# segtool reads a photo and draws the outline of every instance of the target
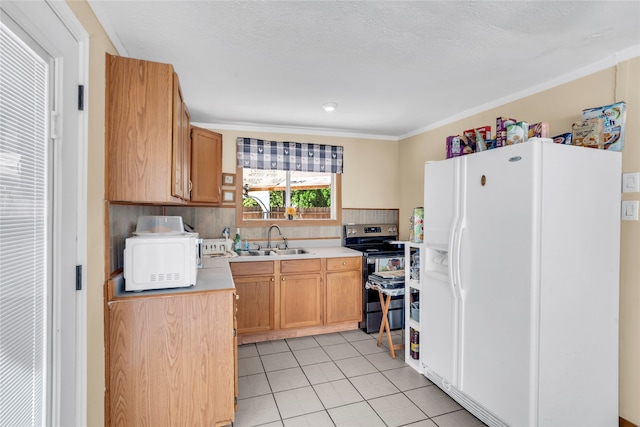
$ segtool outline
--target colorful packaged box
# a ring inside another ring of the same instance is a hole
[[[533,137],[542,138],[550,138],[549,129],[549,122],[539,122],[529,126],[528,134],[528,138],[535,138]]]
[[[463,135],[468,137],[474,140],[475,142],[476,135],[476,131],[478,131],[485,140],[490,139],[491,137],[491,126],[483,126],[481,127],[472,129],[464,130]]]
[[[458,136],[451,136],[447,137],[446,144],[446,158],[456,157],[472,153],[475,151],[475,147],[472,146],[470,141],[464,136],[456,135]]]
[[[493,148],[498,148],[506,145],[506,128],[507,124],[512,123],[516,123],[516,119],[499,117],[496,120],[496,134],[495,143]]]
[[[604,148],[604,119],[599,117],[589,118],[581,122],[577,122],[572,125],[572,139],[573,145],[579,146],[583,146],[591,148]]]
[[[522,121],[520,122],[512,123],[508,123],[506,127],[506,145],[511,145],[524,142],[528,137],[528,129],[529,127],[527,122]]]
[[[552,138],[554,143],[556,143],[568,145],[572,145],[572,133],[563,133]]]
[[[468,144],[474,148],[474,152],[482,151],[486,151],[486,146],[485,141],[491,138],[491,126],[484,126],[479,128],[469,129],[464,131],[463,136],[468,140]],[[482,138],[481,144],[478,146],[478,138]]]
[[[614,104],[593,108],[583,110],[582,115],[583,120],[594,118],[603,118],[603,140],[601,144],[601,148],[616,151],[622,151],[624,144],[624,131],[626,116],[626,102],[619,102]]]

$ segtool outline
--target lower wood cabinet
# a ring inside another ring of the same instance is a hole
[[[362,263],[361,258],[330,258],[326,260],[326,303],[325,324],[331,324],[352,321],[358,322],[362,320],[362,301],[363,297],[362,280]]]
[[[275,265],[273,261],[264,261],[260,262],[232,263],[230,265],[238,297],[237,304],[237,310],[238,334],[243,334],[268,331],[275,329]]]
[[[260,339],[280,339],[295,330],[300,329],[342,324],[347,327],[349,323],[353,325],[362,319],[362,259],[358,257],[345,257],[341,258],[313,258],[267,261],[232,262],[230,265],[238,296],[237,309],[238,333],[245,336],[253,334],[260,335]]]
[[[322,325],[322,286],[320,272],[316,273],[291,275],[282,275],[280,281],[280,328],[284,329],[317,326]]]
[[[230,290],[162,296],[137,297],[108,302],[109,328],[109,419],[112,426],[139,426],[200,425],[215,426],[230,425],[234,420],[234,401],[236,397],[236,371],[234,321],[235,298],[234,291]]]

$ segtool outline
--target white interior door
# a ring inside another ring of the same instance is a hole
[[[36,106],[24,114],[31,114],[33,121],[3,111],[1,156],[5,159],[17,160],[12,170],[8,161],[0,162],[2,185],[0,189],[3,241],[0,247],[3,274],[11,270],[11,285],[33,290],[33,331],[20,332],[20,313],[16,310],[16,318],[4,320],[0,326],[0,348],[3,373],[32,371],[30,405],[20,405],[21,399],[12,398],[12,393],[19,389],[20,376],[11,381],[1,381],[0,398],[7,425],[20,424],[27,419],[31,425],[82,425],[86,423],[85,397],[86,391],[85,357],[86,351],[85,326],[85,280],[81,280],[82,290],[76,290],[76,266],[85,264],[86,211],[84,194],[86,145],[84,112],[79,111],[78,89],[86,65],[80,64],[83,53],[81,44],[61,15],[73,16],[64,2],[50,3],[43,0],[27,2],[4,0],[0,5],[4,41],[13,43],[18,55],[15,60],[4,62],[1,74],[2,96],[17,103],[30,102]],[[25,216],[15,211],[16,201],[24,205],[26,198],[16,196],[22,185],[34,187],[28,203],[34,208]],[[29,90],[19,92],[19,87],[30,85],[38,89],[37,95],[28,96]],[[41,274],[30,274],[30,263],[42,263]],[[3,302],[10,283],[2,277]],[[19,246],[23,235],[32,244]],[[31,70],[41,65],[44,70],[36,74]],[[34,155],[27,150],[41,150]],[[13,301],[25,302],[24,298],[17,298]],[[16,352],[10,352],[10,348],[21,348]],[[29,345],[35,348],[29,355]],[[23,67],[21,57],[27,58]],[[22,339],[13,339],[20,334]]]

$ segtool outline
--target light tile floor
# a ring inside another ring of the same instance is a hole
[[[486,426],[424,377],[403,362],[404,350],[396,351],[396,359],[392,359],[387,346],[376,347],[377,334],[367,334],[359,330],[244,345],[238,347],[238,408],[234,427],[257,426],[313,427],[334,426],[362,426],[475,427]],[[395,343],[402,341],[401,331],[392,331]]]

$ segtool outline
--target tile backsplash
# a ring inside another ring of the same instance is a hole
[[[154,206],[120,205],[112,203],[109,207],[110,249],[110,271],[114,272],[122,268],[125,239],[131,236],[135,230],[138,217],[142,215],[157,215],[182,216],[184,223],[193,227],[199,234],[201,238],[221,238],[224,227],[230,227],[232,238],[235,234],[235,208],[204,207]],[[342,214],[342,224],[359,223],[399,223],[398,209],[343,209]],[[342,239],[342,226],[315,226],[303,227],[297,226],[288,229],[286,233],[290,240],[337,239]],[[242,239],[246,238],[252,241],[264,241],[267,237],[267,227],[243,227],[241,231]]]

